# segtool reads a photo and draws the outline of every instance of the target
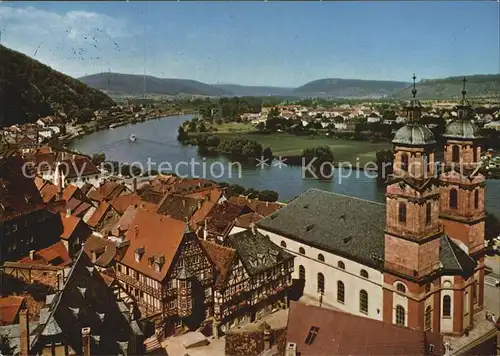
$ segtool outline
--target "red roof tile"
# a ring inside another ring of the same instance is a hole
[[[84,251],[92,261],[95,264],[102,267],[108,267],[112,261],[115,257],[117,252],[116,244],[114,242],[104,238],[100,238],[96,236],[91,235],[87,239],[83,247]],[[92,259],[95,257],[95,260]]]
[[[237,217],[243,214],[248,212],[244,206],[238,205],[226,201],[220,204],[216,204],[207,216],[206,220],[207,224],[207,228],[208,232],[220,236],[225,236],[229,231],[233,225]]]
[[[13,296],[6,297],[0,298],[0,325],[13,325],[22,307],[25,303],[23,297]]]
[[[34,252],[32,260],[29,255],[18,261],[20,263],[34,265],[44,265],[61,266],[65,266],[71,264],[72,260],[62,240],[56,243],[48,247]]]
[[[76,230],[79,223],[80,223],[81,219],[73,215],[68,215],[65,213],[60,213],[61,221],[63,229],[63,230],[61,234],[61,238],[65,239],[66,240],[70,239],[73,234]]]
[[[105,202],[101,202],[98,206],[97,208],[88,220],[87,224],[92,227],[96,227],[102,220],[105,216],[111,206],[110,204]]]
[[[215,263],[216,267],[218,273],[215,285],[219,288],[223,287],[227,280],[232,264],[235,259],[236,255],[236,250],[232,248],[227,247],[208,241],[204,240],[200,240],[203,247],[207,253],[210,259]]]
[[[443,339],[440,334],[428,332],[426,333],[372,319],[334,310],[307,305],[297,302],[291,302],[288,316],[287,341],[297,343],[297,351],[303,356],[350,355],[421,355],[428,354],[424,340],[426,337],[428,344],[434,344],[434,355],[443,355]],[[309,344],[305,343],[312,326],[318,328],[315,339]]]
[[[130,241],[130,245],[121,260],[122,263],[158,281],[163,281],[167,275],[167,273],[184,236],[185,224],[184,222],[151,212],[139,209],[136,214],[126,235],[126,239]],[[160,271],[156,271],[154,267],[149,265],[149,258],[164,257],[164,263]],[[138,263],[135,258],[136,249],[144,248],[144,253]]]
[[[284,206],[284,204],[274,202],[270,202],[262,201],[255,199],[249,199],[245,197],[230,197],[229,202],[240,205],[246,205],[254,212],[265,217],[270,215]]]
[[[189,221],[190,226],[193,230],[197,230],[197,227],[201,226],[204,222],[204,221],[216,204],[210,201],[205,201],[202,205],[200,209],[199,209],[192,215],[190,220]]]
[[[240,216],[235,220],[235,226],[241,227],[244,228],[250,228],[252,224],[253,224],[263,219],[263,216],[253,212],[252,213],[248,213]]]
[[[123,214],[127,208],[131,205],[137,204],[141,201],[141,197],[138,195],[133,193],[131,194],[121,195],[115,198],[111,201],[111,204],[118,213]]]

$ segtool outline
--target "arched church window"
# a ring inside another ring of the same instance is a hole
[[[343,304],[345,300],[345,287],[343,282],[342,281],[338,281],[337,284],[337,300],[338,302]]]
[[[477,209],[479,208],[479,191],[477,188],[474,192],[474,208]]]
[[[369,276],[367,271],[363,269],[360,271],[360,273],[361,277],[366,278],[370,277]]]
[[[460,161],[460,147],[457,145],[453,145],[452,148],[452,162],[455,163],[459,163]]]
[[[430,306],[428,306],[425,311],[424,327],[425,331],[431,331],[432,327],[432,311]]]
[[[367,314],[368,312],[368,294],[365,290],[361,290],[359,296],[359,309],[361,313]]]
[[[450,190],[449,203],[450,208],[455,209],[457,209],[458,203],[458,193],[457,189],[453,188]]]
[[[324,294],[325,286],[325,282],[324,275],[322,273],[318,273],[317,275],[318,293],[323,294]]]
[[[346,270],[345,269],[345,265],[342,261],[338,261],[337,265],[338,267],[338,268]]]
[[[404,152],[401,156],[401,169],[405,171],[408,171],[409,165],[409,158],[407,154],[405,153]]]
[[[443,298],[443,317],[450,317],[451,315],[451,298],[449,295],[445,295]]]
[[[396,325],[405,326],[405,317],[406,317],[405,313],[405,309],[401,305],[397,305],[396,308]]]
[[[299,279],[301,280],[305,280],[305,269],[303,265],[300,265],[299,268]]]
[[[432,206],[431,202],[428,202],[426,205],[426,223],[428,226],[431,222],[432,216]]]
[[[407,213],[406,204],[407,203],[401,202],[399,204],[399,215],[398,213],[399,218],[399,222],[402,223],[406,223],[406,217]]]

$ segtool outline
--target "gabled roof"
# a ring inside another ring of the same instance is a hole
[[[263,201],[256,199],[249,199],[245,197],[230,197],[229,202],[240,205],[245,205],[249,207],[252,211],[262,216],[268,216],[281,208],[285,205],[280,203]]]
[[[418,331],[377,320],[330,309],[322,308],[292,301],[289,308],[287,331],[287,342],[294,342],[297,346],[297,351],[302,356],[361,355],[429,355],[429,346],[433,345],[434,350],[432,354],[438,356],[444,354],[443,345],[443,337],[437,333]],[[316,337],[308,337],[311,332]]]
[[[91,345],[95,354],[118,354],[120,350],[120,342],[125,342],[130,340],[134,330],[127,318],[121,311],[113,293],[106,285],[100,274],[82,250],[79,254],[67,277],[62,290],[53,297],[49,305],[40,311],[40,325],[31,346],[32,353],[39,353],[46,344],[55,340],[63,341],[71,347],[78,354],[82,354],[82,342],[81,331],[82,327],[90,327],[94,340],[99,339],[100,343]]]
[[[206,218],[207,226],[207,231],[212,234],[220,236],[225,236],[229,231],[233,225],[236,218],[245,213],[249,212],[249,209],[247,207],[239,205],[225,201],[220,204],[216,204],[209,213]]]
[[[254,212],[250,213],[249,213],[239,216],[235,221],[235,226],[245,228],[251,228],[251,225],[256,223],[264,218],[263,216],[258,214]]]
[[[15,322],[20,310],[24,303],[24,298],[17,296],[8,296],[6,297],[0,297],[0,325],[11,325]]]
[[[216,204],[216,203],[209,201],[204,201],[202,204],[201,208],[198,209],[191,217],[189,224],[192,229],[196,230],[204,221]]]
[[[252,276],[273,267],[286,260],[290,260],[294,258],[294,256],[273,243],[268,236],[263,235],[257,231],[255,233],[251,230],[245,230],[238,233],[226,237],[227,245],[235,249],[247,272]]]
[[[97,227],[111,207],[111,205],[110,204],[105,202],[101,202],[98,206],[97,208],[87,221],[87,224],[93,228]]]
[[[164,280],[184,237],[185,227],[185,223],[181,221],[141,209],[139,209],[131,223],[125,238],[131,242],[120,262],[160,282]],[[150,262],[150,258],[154,258],[163,257],[164,261],[163,265],[158,272]],[[141,251],[141,258],[137,262],[135,258],[136,251]]]
[[[108,202],[123,194],[125,192],[129,192],[128,188],[125,185],[118,182],[108,180],[106,181],[94,190],[90,190],[88,193],[89,198],[96,201],[106,201]]]
[[[61,234],[61,238],[67,240],[71,238],[77,229],[78,226],[82,220],[79,218],[73,215],[68,215],[65,213],[60,213],[61,222],[62,224],[63,230]]]
[[[118,213],[123,214],[127,208],[131,205],[139,204],[141,201],[141,197],[138,195],[134,193],[130,194],[121,195],[115,198],[111,201],[111,204]]]
[[[215,203],[220,199],[223,193],[222,189],[218,188],[212,188],[214,189],[203,190],[191,193],[186,194],[187,197],[190,197],[198,199],[202,199],[210,201],[210,202]]]
[[[90,235],[85,242],[83,248],[88,257],[92,260],[94,252],[95,254],[96,260],[91,262],[101,267],[108,267],[117,254],[117,248],[116,244],[112,241],[92,235]]]
[[[174,194],[167,194],[162,200],[159,205],[157,212],[160,214],[172,217],[173,218],[184,221],[189,220],[198,208],[202,201],[199,199],[192,198]]]
[[[222,288],[226,283],[230,273],[231,268],[237,257],[235,249],[228,247],[223,246],[209,241],[204,240],[200,240],[201,244],[216,267],[217,273],[217,278],[215,284],[216,288]]]
[[[30,256],[25,257],[18,262],[20,263],[33,265],[35,264],[40,265],[63,266],[67,266],[71,264],[72,260],[67,249],[62,241],[58,241],[58,242],[50,246],[40,250],[35,251],[33,255],[33,259],[30,258]]]

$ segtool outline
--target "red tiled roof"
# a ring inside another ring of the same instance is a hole
[[[44,185],[40,192],[41,197],[42,197],[44,202],[47,203],[51,201],[51,200],[55,198],[58,192],[58,187],[51,183],[47,183],[49,184]]]
[[[90,218],[88,219],[87,224],[92,227],[96,227],[101,221],[104,217],[110,208],[111,206],[110,204],[105,202],[101,202]]]
[[[230,197],[229,202],[240,205],[246,205],[254,212],[265,217],[270,215],[284,206],[284,205],[279,203],[262,201],[255,199],[249,199],[245,197]]]
[[[65,239],[66,240],[70,239],[73,234],[77,228],[78,224],[80,223],[81,219],[73,215],[69,215],[69,216],[65,213],[60,213],[61,221],[63,229],[62,233],[61,234],[61,238]]]
[[[192,215],[190,220],[189,221],[190,227],[194,230],[196,230],[198,226],[202,225],[204,221],[216,204],[213,202],[209,201],[205,201],[202,205],[200,209],[199,209]]]
[[[67,249],[62,241],[60,241],[48,247],[34,252],[33,260],[29,256],[25,257],[18,261],[20,263],[34,265],[34,264],[41,265],[64,266],[71,264],[72,260]]]
[[[70,184],[66,186],[63,191],[63,199],[67,201],[71,199],[71,198],[75,193],[78,189],[78,187],[74,185]]]
[[[76,178],[79,176],[84,176],[96,174],[96,175],[100,173],[96,166],[91,162],[90,158],[83,156],[77,156],[71,159],[67,159],[60,161],[61,165],[61,169],[64,174],[66,178]]]
[[[126,235],[127,240],[129,240],[130,244],[121,260],[122,263],[158,281],[163,281],[167,275],[170,266],[180,245],[184,235],[185,226],[184,222],[151,212],[139,209],[136,214]],[[164,264],[158,273],[153,266],[149,266],[149,258],[164,257]],[[144,253],[138,263],[135,259],[135,251],[140,248],[144,248]]]
[[[287,341],[297,343],[297,352],[304,356],[349,355],[424,355],[429,353],[425,349],[425,337],[428,344],[434,345],[434,355],[443,355],[443,339],[440,334],[428,332],[426,333],[380,321],[343,312],[304,304],[297,302],[291,302],[288,316],[287,335]],[[313,325],[319,329],[312,343],[306,345],[305,341]]]
[[[212,189],[204,190],[192,193],[186,194],[187,197],[191,197],[199,199],[206,199],[210,201],[211,202],[215,203],[219,200],[223,193],[221,188],[216,188]]]
[[[219,236],[223,236],[227,234],[234,223],[237,217],[247,212],[244,206],[234,204],[226,201],[220,204],[216,204],[207,216],[206,220],[207,222],[207,229],[209,233],[215,234]]]
[[[103,267],[107,267],[112,261],[115,257],[117,252],[116,244],[112,241],[92,235],[87,238],[83,248],[85,252],[92,261],[93,257],[93,251],[95,254],[96,260],[91,262],[97,265]]]
[[[257,222],[264,218],[263,216],[253,212],[252,213],[248,213],[240,216],[235,220],[235,226],[241,227],[244,228],[250,228],[252,224]]]
[[[229,275],[230,270],[233,262],[236,256],[236,250],[232,248],[227,247],[208,241],[204,240],[200,240],[202,246],[205,250],[211,260],[215,263],[216,267],[218,273],[216,281],[215,286],[219,288],[223,287]]]
[[[121,195],[115,198],[111,201],[111,204],[116,211],[121,214],[123,214],[127,208],[131,205],[137,204],[141,201],[141,197],[138,195],[134,193],[131,194]]]
[[[15,322],[18,315],[21,309],[24,304],[24,298],[16,296],[10,296],[6,297],[0,298],[0,325],[11,325]]]

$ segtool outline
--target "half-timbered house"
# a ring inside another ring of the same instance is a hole
[[[157,328],[163,332],[165,336],[174,334],[185,327],[193,329],[212,316],[213,310],[213,300],[214,266],[201,245],[200,241],[184,222],[149,211],[139,209],[131,223],[125,238],[131,243],[123,255],[118,257],[116,264],[116,276],[130,294],[135,297],[144,314],[150,316],[159,316]]]

